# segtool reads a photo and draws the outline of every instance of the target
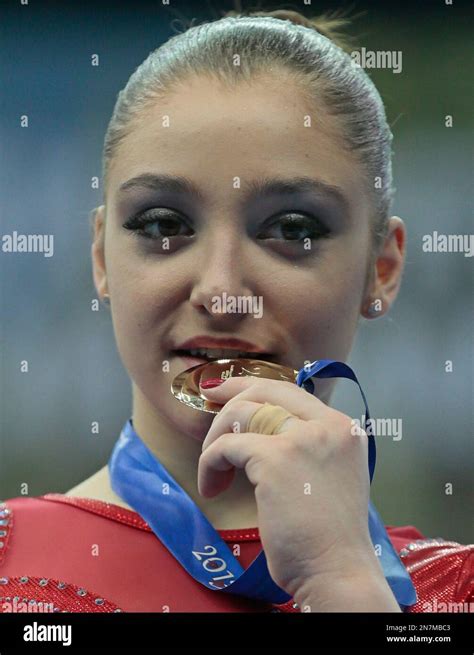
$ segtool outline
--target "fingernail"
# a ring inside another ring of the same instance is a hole
[[[203,389],[210,389],[218,386],[224,382],[224,380],[219,378],[213,378],[203,381],[200,382],[200,387]]]

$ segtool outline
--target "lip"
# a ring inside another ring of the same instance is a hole
[[[199,335],[183,342],[173,347],[173,350],[185,350],[201,348],[230,349],[234,349],[237,351],[260,353],[270,353],[272,350],[262,348],[250,342],[235,338],[219,338],[203,335]]]

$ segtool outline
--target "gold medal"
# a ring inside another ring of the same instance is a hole
[[[295,384],[298,373],[295,369],[278,364],[257,359],[243,359],[219,359],[194,366],[178,374],[174,379],[171,386],[171,392],[177,400],[195,409],[216,414],[220,411],[222,405],[210,402],[201,393],[199,386],[201,382],[213,379],[220,379],[224,380],[231,377],[251,376],[276,380],[289,381]]]

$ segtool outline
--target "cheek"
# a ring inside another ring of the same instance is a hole
[[[365,269],[364,260],[357,257],[354,251],[345,249],[336,255],[335,249],[327,257],[323,257],[311,268],[295,267],[273,285],[273,290],[268,290],[275,303],[275,308],[270,314],[278,319],[286,335],[290,336],[294,350],[303,358],[330,357],[336,359],[344,359],[347,355],[356,331],[365,277]]]
[[[130,243],[132,238],[122,239],[118,237],[110,240],[108,250],[106,247],[108,285],[112,301],[111,311],[115,338],[118,350],[125,365],[129,370],[139,365],[141,345],[151,329],[151,323],[149,316],[152,310],[156,310],[156,305],[159,301],[160,294],[156,293],[152,301],[149,291],[149,268],[143,259],[138,257]]]
[[[114,235],[111,239],[107,253],[108,258],[107,265],[110,292],[113,300],[115,314],[120,323],[130,331],[139,330],[142,334],[157,316],[166,316],[168,305],[176,291],[176,280],[166,261],[166,257],[158,258],[150,252],[147,256],[137,245],[137,238],[130,234],[125,237],[121,235]]]

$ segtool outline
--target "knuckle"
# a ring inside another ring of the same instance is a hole
[[[301,422],[301,424],[293,428],[286,433],[282,433],[278,441],[279,447],[274,449],[274,456],[280,460],[282,459],[286,461],[290,460],[299,454],[309,452],[312,448],[314,439],[313,432],[307,424],[307,422]]]
[[[227,401],[223,407],[219,412],[217,416],[228,416],[229,412],[234,412],[237,406],[238,409],[239,404],[242,403],[242,399],[240,395],[234,397]]]
[[[326,422],[320,420],[314,419],[308,422],[311,426],[312,440],[312,446],[321,452],[342,451],[353,449],[355,441],[351,433],[351,421],[349,417],[340,414],[333,416],[333,420]]]
[[[274,449],[274,456],[278,458],[278,459],[283,458],[286,460],[291,459],[300,448],[301,447],[295,435],[287,435],[279,440],[279,447]]]
[[[321,443],[326,443],[330,441],[331,437],[331,432],[325,423],[317,419],[312,419],[308,422],[311,426],[311,428],[313,439],[315,438]]]
[[[233,412],[240,412],[246,409],[248,405],[248,401],[242,398],[238,398],[233,401],[230,408]]]
[[[345,431],[350,432],[352,425],[352,418],[345,414],[337,410],[333,410],[332,416],[335,423],[343,432]]]

